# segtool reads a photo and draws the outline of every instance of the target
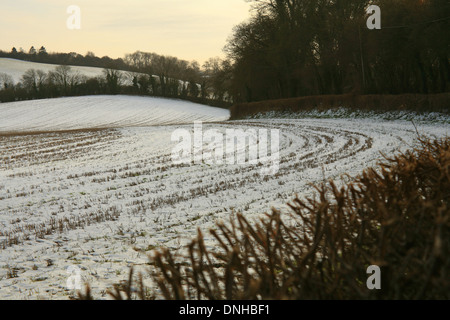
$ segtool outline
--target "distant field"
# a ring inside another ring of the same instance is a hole
[[[8,58],[0,58],[0,73],[5,73],[9,75],[13,78],[14,83],[18,83],[21,79],[22,75],[29,69],[41,70],[45,72],[53,71],[58,65],[31,62]],[[91,67],[71,66],[72,71],[88,77],[93,77],[102,76],[103,70],[102,68]]]
[[[8,58],[0,58],[0,74],[6,74],[12,77],[14,84],[16,84],[21,81],[21,79],[25,72],[30,69],[41,70],[47,73],[50,71],[54,71],[58,65],[54,64],[48,64],[32,62]],[[77,74],[85,76],[89,78],[98,77],[104,77],[104,69],[96,67],[70,66],[72,74]],[[125,71],[121,71],[123,74],[122,80],[122,84],[127,85],[132,85],[132,77],[137,73]],[[0,80],[0,88],[2,85],[1,78]],[[184,83],[184,81],[178,80],[180,83]],[[157,78],[156,74],[152,76]]]
[[[195,235],[197,228],[208,229],[221,219],[227,219],[237,211],[241,211],[249,218],[258,218],[273,207],[283,209],[296,193],[303,197],[311,196],[314,189],[310,186],[329,178],[344,182],[368,166],[375,165],[383,153],[390,155],[399,150],[407,150],[416,143],[416,128],[408,121],[387,121],[380,119],[265,119],[230,121],[228,111],[176,100],[120,96],[96,96],[91,97],[64,98],[0,104],[0,299],[65,299],[75,293],[66,286],[68,266],[79,266],[83,281],[90,281],[94,296],[106,299],[105,290],[127,278],[129,267],[148,268],[146,252],[158,247],[167,247],[177,251]],[[280,133],[280,165],[277,174],[260,176],[260,164],[211,165],[207,164],[177,165],[171,161],[171,152],[176,143],[170,140],[174,129],[182,128],[192,132],[195,120],[204,121],[205,130],[213,128],[222,132],[232,128],[278,129]],[[449,135],[448,123],[418,123],[417,128],[421,134],[440,136]],[[207,245],[211,246],[210,238],[206,238]]]
[[[83,97],[74,97],[5,103],[0,104],[0,133],[14,133],[52,131],[128,127],[190,123],[196,120],[205,122],[229,120],[229,110],[211,107],[186,101],[149,97],[125,96],[85,96]]]

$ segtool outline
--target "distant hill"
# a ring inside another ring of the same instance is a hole
[[[28,69],[32,69],[41,70],[45,72],[53,71],[58,65],[53,64],[49,64],[33,62],[26,61],[8,58],[0,58],[0,73],[4,73],[9,75],[12,77],[15,84],[19,82],[22,76]],[[88,77],[94,77],[103,76],[103,68],[94,67],[72,66],[71,65],[72,71]]]

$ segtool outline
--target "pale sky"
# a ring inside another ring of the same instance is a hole
[[[137,51],[154,52],[158,54],[171,55],[188,61],[196,60],[201,64],[209,58],[224,55],[222,50],[235,25],[248,19],[250,4],[243,0],[120,0],[0,0],[0,50],[10,51],[12,47],[22,48],[27,52],[32,45],[38,50],[43,44],[49,52],[76,52],[84,55],[90,50],[100,57],[107,55],[112,58],[123,58],[125,54]],[[69,30],[66,23],[70,15],[66,9],[71,5],[77,5],[81,10],[81,30]]]

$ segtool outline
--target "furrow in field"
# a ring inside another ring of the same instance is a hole
[[[258,218],[273,206],[280,209],[298,193],[302,197],[313,196],[311,185],[333,177],[338,183],[343,175],[358,175],[362,169],[375,164],[381,157],[381,152],[389,154],[410,148],[416,139],[415,130],[406,122],[368,121],[364,123],[342,120],[264,120],[203,123],[203,130],[215,129],[223,133],[228,129],[275,129],[280,131],[279,170],[269,176],[261,174],[263,164],[174,164],[171,158],[171,152],[176,143],[170,139],[174,129],[183,128],[193,133],[194,124],[110,129],[92,131],[0,136],[0,266],[20,265],[23,269],[17,279],[17,286],[34,284],[27,278],[30,273],[41,275],[48,271],[48,267],[33,268],[45,259],[52,259],[57,269],[51,278],[37,285],[54,285],[66,281],[64,275],[55,275],[56,271],[73,264],[88,267],[127,271],[128,262],[140,261],[132,247],[144,248],[165,247],[177,249],[195,234],[198,227],[204,230],[214,227],[216,220],[229,218],[236,211],[241,211],[250,218]],[[438,125],[421,126],[422,133],[441,135],[449,129]],[[7,268],[0,268],[0,280],[4,272]],[[105,286],[113,284],[105,278]],[[9,283],[5,277],[0,284]],[[129,118],[129,124],[138,119]],[[247,150],[249,146],[242,146],[241,150]],[[211,245],[207,236],[207,245]]]

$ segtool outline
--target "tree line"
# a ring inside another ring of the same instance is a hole
[[[125,55],[124,59],[99,58],[89,51],[85,56],[75,53],[50,53],[43,47],[37,50],[33,47],[27,52],[13,48],[10,52],[0,52],[0,56],[32,61],[66,65],[89,66],[106,68],[102,78],[86,79],[79,75],[61,83],[60,74],[63,69],[50,74],[29,71],[21,83],[12,88],[12,84],[0,80],[3,85],[0,101],[11,99],[11,90],[15,89],[15,99],[72,94],[122,93],[174,97],[225,107],[237,103],[317,95],[362,94],[395,94],[416,93],[427,94],[449,92],[450,88],[449,44],[450,2],[446,0],[249,0],[252,4],[251,18],[235,27],[225,46],[226,59],[212,58],[202,65],[195,61],[187,61],[174,57],[139,51]],[[382,30],[369,30],[366,26],[366,8],[373,3],[381,8]]]
[[[114,94],[118,92],[111,80],[106,77],[109,71],[105,69],[105,77],[95,77],[89,78],[75,71],[69,66],[65,65],[55,66],[54,71],[45,72],[38,69],[30,69],[25,72],[18,83],[14,83],[12,77],[4,73],[0,73],[0,84],[2,88],[0,91],[0,102],[7,102],[36,99],[53,98],[64,96],[94,95],[97,94]]]
[[[246,102],[316,95],[355,93],[360,94],[372,94],[435,93],[448,92],[450,88],[449,44],[450,2],[446,0],[376,0],[372,1],[350,0],[249,0],[254,4],[251,19],[235,27],[233,33],[225,48],[232,65],[230,77],[232,81],[227,89],[233,97],[234,102]],[[367,15],[365,9],[373,3],[381,8],[382,30],[369,30],[366,26]]]
[[[114,59],[107,56],[101,57],[97,57],[91,50],[84,55],[75,52],[65,53],[48,53],[46,48],[42,46],[38,49],[31,45],[30,50],[26,51],[22,48],[13,47],[10,52],[0,51],[0,57],[6,58],[10,58],[33,62],[60,65],[87,66],[89,67],[112,68],[124,70],[128,70],[128,67],[122,58]]]

